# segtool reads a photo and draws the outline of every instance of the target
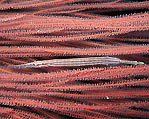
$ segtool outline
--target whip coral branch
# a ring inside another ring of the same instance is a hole
[[[71,55],[78,56],[109,56],[116,55],[133,54],[140,54],[138,53],[147,54],[149,51],[149,46],[147,45],[126,45],[122,46],[112,46],[100,48],[78,48],[60,47],[30,47],[32,46],[26,47],[0,47],[0,57],[35,57],[52,56],[73,56]],[[24,54],[19,54],[22,53]]]
[[[20,74],[16,73],[10,74],[1,73],[0,79],[4,81],[9,81],[13,82],[18,81],[22,82],[31,81],[29,82],[36,81],[34,82],[38,81],[47,80],[51,82],[58,81],[67,80],[65,81],[74,80],[86,80],[103,79],[114,79],[122,77],[129,77],[135,75],[133,76],[140,75],[148,75],[147,70],[148,72],[149,66],[147,65],[140,65],[136,66],[131,66],[119,67],[121,66],[116,67],[100,68],[89,68],[74,70],[70,70],[55,72],[47,73],[31,74],[33,75],[25,74]],[[66,79],[69,77],[69,80]],[[131,73],[130,71],[131,69]]]
[[[126,118],[141,119],[146,119],[149,115],[147,112],[149,107],[148,99],[149,95],[149,44],[149,25],[148,0],[61,0],[0,0],[0,118],[3,119],[78,119],[122,119]]]

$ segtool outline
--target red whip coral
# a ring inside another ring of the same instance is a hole
[[[0,119],[75,119],[123,119],[127,118],[131,119],[147,119],[149,116],[148,112],[149,102],[148,103],[149,91],[149,37],[148,33],[149,29],[149,16],[148,11],[149,5],[149,1],[145,0],[0,0]]]

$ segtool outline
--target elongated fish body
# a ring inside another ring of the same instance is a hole
[[[110,57],[89,57],[85,58],[79,58],[63,59],[59,59],[47,60],[37,61],[25,64],[17,65],[13,66],[16,68],[32,68],[47,67],[49,66],[54,67],[66,67],[81,66],[97,65],[117,65],[122,63],[125,64],[135,64],[133,65],[141,64],[145,64],[142,62],[133,61],[123,60],[118,59],[120,58]]]

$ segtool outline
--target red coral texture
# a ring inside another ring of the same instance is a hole
[[[149,116],[149,61],[149,15],[148,11],[149,5],[149,0],[0,0],[0,119],[147,119]]]

